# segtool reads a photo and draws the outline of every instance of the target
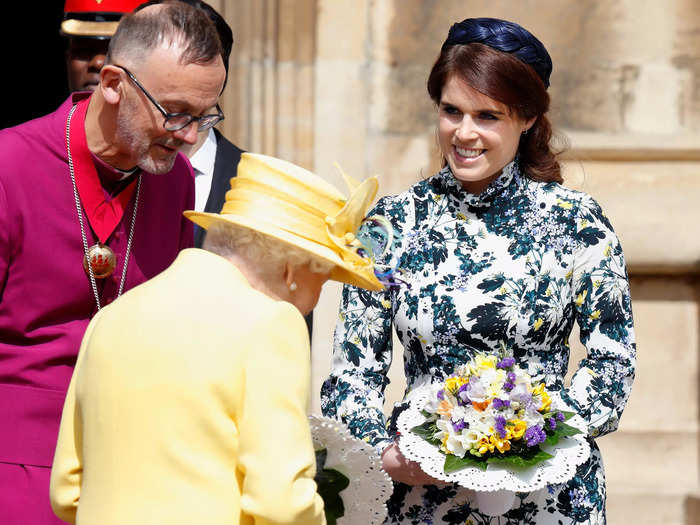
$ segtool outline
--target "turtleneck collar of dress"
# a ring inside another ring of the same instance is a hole
[[[441,185],[445,188],[447,194],[454,196],[462,205],[466,205],[472,208],[485,208],[490,206],[496,197],[503,193],[505,189],[514,184],[518,185],[522,176],[516,159],[505,166],[500,175],[489,184],[484,191],[478,194],[474,194],[467,191],[463,188],[460,181],[456,179],[448,166],[445,166],[436,176]]]

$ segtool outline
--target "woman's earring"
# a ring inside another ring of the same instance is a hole
[[[529,130],[529,128],[527,129],[525,129],[522,133],[523,136],[526,136],[528,134]]]
[[[290,291],[294,292],[295,291],[297,290],[297,286],[296,282],[291,282],[288,287]]]

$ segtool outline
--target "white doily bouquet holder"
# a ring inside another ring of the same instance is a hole
[[[347,488],[340,493],[345,509],[344,516],[338,519],[338,524],[349,525],[361,524],[376,525],[383,523],[387,515],[386,503],[393,490],[393,485],[389,477],[381,468],[381,459],[375,450],[367,443],[353,436],[345,425],[338,421],[318,415],[310,415],[309,419],[314,449],[327,449],[325,468],[334,469],[346,476],[350,482]]]
[[[418,462],[424,471],[436,479],[457,484],[473,491],[476,505],[482,513],[494,516],[502,515],[513,506],[516,492],[533,492],[544,488],[549,485],[567,482],[575,475],[576,468],[587,460],[590,454],[590,447],[585,437],[587,432],[586,424],[580,416],[575,415],[568,420],[567,424],[580,430],[581,434],[564,438],[553,446],[542,444],[540,448],[554,456],[539,465],[522,470],[501,466],[489,465],[485,471],[475,467],[469,467],[447,474],[443,470],[445,455],[438,448],[410,430],[425,422],[426,418],[421,412],[432,392],[430,388],[422,388],[411,396],[409,407],[401,413],[396,424],[400,434],[399,447],[405,458]]]

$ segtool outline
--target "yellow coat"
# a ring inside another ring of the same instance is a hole
[[[183,250],[171,267],[148,282],[131,290],[96,316],[87,329],[65,403],[51,479],[51,503],[59,518],[82,525],[191,524],[324,524],[323,504],[314,484],[315,460],[306,414],[310,383],[310,360],[307,327],[300,313],[289,303],[274,300],[252,289],[241,273],[225,259],[200,249]]]

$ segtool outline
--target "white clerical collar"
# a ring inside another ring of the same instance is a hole
[[[195,175],[203,174],[211,176],[213,174],[216,152],[216,137],[212,127],[208,132],[207,137],[202,145],[189,160],[195,170]]]

